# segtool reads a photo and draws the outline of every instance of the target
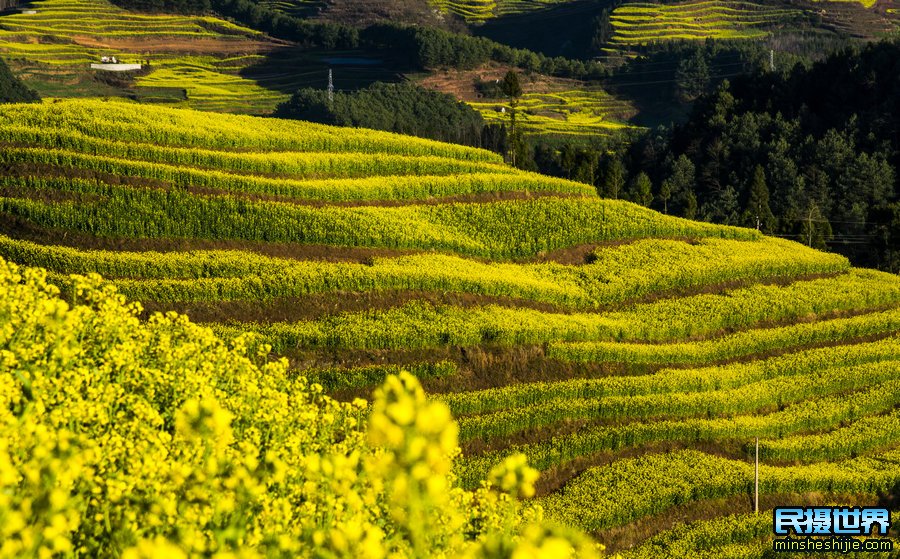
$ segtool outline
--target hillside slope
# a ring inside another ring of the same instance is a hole
[[[127,96],[143,100],[178,104],[200,109],[267,114],[289,95],[260,85],[260,81],[241,77],[240,71],[264,59],[264,54],[284,45],[259,32],[216,17],[134,13],[119,8],[104,0],[43,0],[30,4],[30,12],[0,15],[0,53],[17,75],[44,97]],[[140,72],[109,72],[91,69],[89,64],[101,62],[102,57],[115,57],[119,62],[144,64]],[[268,79],[284,79],[273,75]]]
[[[678,220],[623,201],[599,199],[592,187],[510,169],[490,152],[378,132],[104,101],[74,101],[0,107],[0,257],[20,264],[45,267],[66,298],[72,295],[69,273],[99,272],[148,310],[178,310],[226,335],[257,331],[273,351],[340,399],[367,398],[386,375],[405,369],[415,372],[432,398],[445,401],[458,419],[463,455],[456,468],[461,485],[473,488],[502,457],[521,451],[541,473],[537,498],[551,517],[587,530],[613,549],[648,557],[664,541],[671,557],[762,556],[771,536],[752,516],[724,517],[750,511],[752,474],[747,445],[760,436],[764,510],[787,502],[866,504],[887,502],[900,481],[900,420],[900,278],[850,267],[844,258],[742,229]],[[696,535],[723,529],[717,540]],[[678,520],[699,523],[670,530]]]

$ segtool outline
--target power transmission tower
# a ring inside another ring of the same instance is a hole
[[[329,104],[333,104],[334,96],[333,74],[331,69],[329,69],[328,74],[328,89],[327,87]]]

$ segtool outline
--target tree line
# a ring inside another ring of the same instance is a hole
[[[787,72],[758,71],[723,82],[711,92],[699,95],[686,122],[675,127],[654,129],[632,142],[594,147],[536,145],[531,161],[520,160],[518,165],[594,184],[602,196],[628,199],[669,214],[724,224],[745,226],[843,254],[856,265],[900,271],[900,186],[897,173],[900,153],[900,40],[843,49],[812,65],[797,64]]]
[[[435,28],[397,23],[379,23],[360,29],[345,24],[294,17],[263,6],[252,0],[112,0],[115,4],[126,9],[149,12],[200,14],[212,11],[277,38],[292,41],[310,48],[333,49],[366,49],[403,62],[411,69],[453,68],[470,69],[489,62],[495,62],[554,76],[584,79],[595,79],[607,75],[604,66],[595,62],[552,57],[526,50],[513,48],[482,37],[476,37]]]
[[[377,82],[367,88],[348,93],[335,92],[331,100],[327,91],[309,88],[299,90],[291,98],[276,109],[275,116],[341,126],[362,127],[393,132],[473,146],[481,146],[485,125],[480,113],[449,95],[434,91],[409,83],[390,84]]]

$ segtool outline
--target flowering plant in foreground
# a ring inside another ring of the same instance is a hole
[[[64,301],[43,270],[18,267],[0,260],[0,557],[424,557],[592,557],[600,549],[584,535],[544,522],[541,508],[519,505],[514,495],[531,496],[536,473],[517,455],[500,464],[475,492],[459,489],[450,470],[457,448],[457,427],[444,403],[428,402],[417,380],[407,373],[389,377],[370,408],[364,400],[342,404],[323,395],[322,387],[288,371],[286,360],[267,362],[268,347],[253,355],[247,335],[226,343],[178,314],[156,315],[144,324],[138,320],[139,304],[127,302],[97,276],[75,277],[71,301]]]

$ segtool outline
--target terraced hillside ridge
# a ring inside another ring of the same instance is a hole
[[[327,7],[328,3],[323,0],[260,0],[259,5],[296,17],[306,17],[314,14],[318,11]]]
[[[427,0],[434,6],[444,12],[451,13],[463,18],[469,22],[478,22],[501,16],[530,12],[558,4],[565,3],[572,0]]]
[[[633,113],[628,103],[616,98],[602,90],[591,90],[584,89],[542,93],[526,93],[517,101],[517,123],[527,135],[575,135],[608,134],[628,127],[620,116]],[[478,110],[487,122],[492,122],[509,124],[511,107],[508,101],[495,100],[472,102],[468,103]]]
[[[781,5],[758,4],[753,2],[705,0],[697,2],[683,2],[662,4],[631,2],[619,5],[609,17],[614,30],[611,44],[623,46],[643,44],[671,40],[737,39],[755,39],[767,36],[772,28],[789,24],[798,20],[802,14],[800,10]]]
[[[290,96],[239,75],[240,71],[263,59],[263,55],[281,44],[255,31],[214,17],[137,14],[121,9],[104,0],[40,0],[29,5],[35,13],[19,13],[0,16],[0,53],[18,75],[45,97],[101,96],[130,94],[140,99],[165,102],[199,109],[266,114]],[[125,87],[125,92],[109,80],[122,79],[111,73],[90,69],[90,64],[100,62],[103,56],[116,57],[119,62],[145,64],[144,70]]]
[[[516,123],[527,136],[581,136],[587,138],[594,136],[604,136],[631,127],[626,123],[637,111],[631,103],[596,86],[590,86],[578,80],[554,78],[537,74],[521,77],[524,93],[517,101]],[[477,90],[476,83],[500,82],[508,69],[499,65],[489,65],[471,70],[438,70],[420,81],[422,85],[457,97],[480,112],[486,122],[511,125],[511,107],[508,99],[486,97]]]
[[[624,201],[600,199],[589,186],[514,170],[487,151],[385,133],[111,101],[71,100],[54,103],[1,106],[0,259],[45,268],[65,299],[82,283],[68,274],[99,273],[144,307],[144,316],[172,309],[213,327],[222,336],[257,333],[249,349],[269,350],[339,399],[371,398],[373,387],[404,368],[418,376],[432,401],[444,402],[458,419],[462,454],[455,469],[461,486],[473,488],[505,457],[522,452],[541,473],[534,498],[550,517],[583,529],[625,557],[762,557],[771,537],[769,508],[788,503],[890,504],[900,481],[900,279],[894,275],[850,267],[846,259],[746,229],[718,226],[666,216]],[[748,446],[760,437],[762,515],[752,515],[752,467]]]

